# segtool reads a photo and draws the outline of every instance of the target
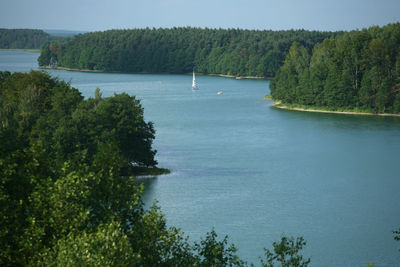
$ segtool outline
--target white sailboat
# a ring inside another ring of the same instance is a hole
[[[192,87],[193,90],[198,90],[199,88],[196,82],[195,77],[195,73],[193,70],[193,74]]]

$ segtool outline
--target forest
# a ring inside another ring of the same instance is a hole
[[[54,41],[58,41],[60,42],[66,40],[66,38],[60,36],[56,36],[50,35],[42,30],[28,29],[0,29],[0,49],[40,49],[44,45],[50,42]]]
[[[43,47],[38,61],[40,66],[51,66],[78,69],[141,73],[188,73],[194,70],[199,73],[210,74],[222,74],[240,76],[273,77],[283,61],[287,52],[294,41],[298,42],[311,52],[314,45],[329,37],[342,34],[342,32],[324,32],[300,30],[274,31],[266,30],[216,29],[184,27],[185,28],[157,29],[153,28],[125,30],[112,30],[78,35],[66,43],[52,42]]]
[[[285,104],[341,111],[354,111],[374,113],[400,113],[400,22],[380,27],[376,26],[361,30],[352,31],[339,36],[327,38],[321,43],[316,45],[310,54],[309,48],[298,42],[294,42],[285,58],[284,63],[276,74],[270,85],[272,98],[276,101]]]
[[[239,258],[236,247],[228,242],[228,237],[220,238],[213,229],[197,242],[189,242],[189,237],[173,226],[168,226],[165,218],[155,202],[150,209],[145,209],[142,197],[143,185],[125,169],[133,163],[140,166],[153,166],[157,164],[154,158],[156,151],[152,149],[155,131],[152,123],[144,121],[142,108],[139,100],[124,93],[104,98],[98,88],[92,98],[84,99],[78,90],[44,72],[12,73],[5,71],[0,74],[0,266],[247,266],[246,262]],[[311,260],[303,258],[299,251],[307,244],[302,237],[296,238],[282,236],[281,240],[272,244],[272,250],[265,249],[265,257],[259,261],[263,267],[279,262],[295,266],[306,266]]]

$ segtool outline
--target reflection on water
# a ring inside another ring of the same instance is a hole
[[[154,187],[157,186],[157,181],[158,177],[156,176],[150,176],[146,177],[140,178],[137,179],[138,183],[143,184],[143,195],[142,199],[145,204],[145,209],[149,209],[152,204],[154,200],[152,198]]]
[[[400,117],[380,116],[357,115],[343,114],[335,114],[325,113],[309,112],[295,111],[276,109],[272,109],[281,115],[282,115],[282,119],[301,120],[310,120],[314,123],[320,123],[322,127],[328,127],[333,130],[340,129],[368,130],[376,131],[377,130],[389,130],[393,129],[397,130],[400,125]]]

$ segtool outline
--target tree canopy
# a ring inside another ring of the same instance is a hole
[[[61,41],[66,39],[63,37],[58,37],[50,35],[42,30],[32,29],[0,29],[0,49],[40,49],[44,45],[49,42],[54,41]]]
[[[139,100],[124,93],[107,98],[102,98],[98,92],[95,97],[84,100],[79,91],[63,81],[59,81],[42,72],[33,71],[28,74],[18,73],[11,74],[6,72],[2,73],[0,97],[1,99],[0,118],[4,126],[3,131],[13,131],[17,142],[25,145],[40,144],[50,156],[58,161],[57,167],[61,166],[63,161],[75,159],[81,159],[84,153],[87,162],[91,163],[95,157],[100,147],[106,144],[114,144],[120,153],[125,165],[153,166],[157,163],[154,158],[156,151],[152,150],[152,144],[155,132],[152,122],[144,122],[143,109]]]
[[[311,51],[315,44],[330,36],[339,33],[298,30],[278,31],[265,31],[233,29],[206,29],[186,27],[184,28],[156,29],[111,30],[103,32],[94,32],[76,36],[68,42],[63,44],[56,42],[51,43],[43,47],[38,61],[40,66],[48,65],[78,69],[126,72],[177,73],[187,73],[193,71],[212,74],[224,74],[242,76],[272,77],[283,62],[286,53],[295,40]]]
[[[285,103],[321,107],[326,107],[333,110],[342,109],[358,110],[376,113],[400,113],[400,22],[382,27],[375,27],[347,33],[343,35],[325,39],[322,43],[316,45],[312,52],[298,42],[293,43],[282,66],[278,71],[271,83],[271,92],[273,99]]]
[[[303,259],[303,256],[299,254],[299,251],[302,250],[306,243],[302,237],[296,238],[296,241],[293,236],[289,238],[283,235],[279,243],[273,241],[273,251],[267,250],[269,249],[264,249],[267,262],[262,259],[261,263],[263,267],[273,267],[276,261],[280,266],[285,267],[303,267],[307,266],[311,262],[310,258],[306,259]]]

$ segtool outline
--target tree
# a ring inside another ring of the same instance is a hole
[[[396,241],[400,241],[400,227],[399,229],[392,232],[395,234],[394,238]],[[400,248],[399,251],[400,253]]]
[[[39,62],[40,66],[51,64],[71,68],[127,72],[155,72],[186,73],[190,72],[195,68],[196,72],[251,76],[253,75],[270,77],[274,75],[283,62],[285,56],[294,40],[302,45],[310,52],[313,46],[325,38],[337,34],[329,32],[287,31],[254,31],[234,29],[229,30],[217,29],[186,28],[156,29],[112,30],[103,32],[89,33],[76,36],[67,42],[52,43],[43,47]]]
[[[314,106],[319,107],[323,106],[333,110],[339,109],[362,110],[366,112],[387,113],[399,113],[399,102],[398,98],[399,86],[399,72],[400,24],[396,23],[381,27],[373,27],[359,31],[354,31],[326,39],[320,44],[316,45],[308,65],[306,53],[298,44],[294,43],[290,49],[283,64],[279,69],[271,84],[271,94],[274,99],[283,103]]]
[[[122,154],[125,158],[127,163],[133,163],[146,166],[153,166],[158,163],[153,159],[157,151],[151,150],[152,143],[155,136],[154,126],[151,122],[147,123],[144,121],[143,110],[139,101],[134,96],[130,96],[125,93],[113,95],[114,97],[105,99],[95,108],[96,123],[99,128],[98,137],[104,142],[114,141],[117,144]]]
[[[282,235],[280,243],[273,242],[273,252],[267,249],[264,249],[267,262],[262,259],[261,262],[263,267],[270,267],[274,266],[275,261],[276,263],[283,267],[307,266],[311,262],[310,258],[304,260],[302,255],[299,255],[299,251],[307,244],[302,237],[296,238],[296,240],[292,237],[288,238]]]
[[[46,66],[50,65],[51,59],[51,54],[48,43],[42,47],[41,52],[38,58],[38,62],[39,66]]]
[[[44,45],[51,40],[57,40],[62,41],[65,37],[52,36],[46,33],[42,30],[32,29],[0,29],[0,49],[40,49]]]
[[[236,255],[237,249],[232,243],[229,247],[228,244],[228,239],[227,235],[222,241],[217,241],[217,235],[213,228],[211,232],[207,233],[206,238],[199,243],[195,243],[194,250],[197,251],[197,256],[196,258],[198,266],[213,266],[217,267],[221,266],[245,266],[245,262],[239,259],[240,258]]]
[[[38,263],[45,266],[138,266],[140,262],[140,255],[134,252],[126,235],[122,233],[120,223],[111,221],[110,223],[103,225],[99,225],[97,231],[93,232],[85,232],[73,234],[71,233],[64,238],[57,241],[57,242],[51,249]]]
[[[271,84],[271,94],[274,99],[282,101],[286,103],[294,103],[299,102],[299,99],[304,98],[304,101],[312,101],[309,96],[304,97],[304,92],[309,90],[307,81],[308,73],[307,69],[309,65],[310,59],[308,52],[305,47],[301,45],[296,42],[294,42],[290,48],[283,65],[278,71],[275,78]]]

